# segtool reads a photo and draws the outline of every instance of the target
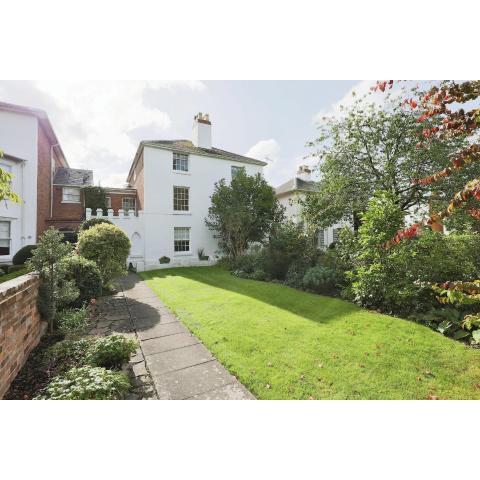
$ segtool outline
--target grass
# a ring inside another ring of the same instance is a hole
[[[4,275],[0,276],[0,283],[4,283],[5,282],[13,279],[25,274],[29,271],[27,267],[25,267],[20,269]]]
[[[452,399],[480,399],[480,349],[473,349],[413,322],[368,311],[342,300],[308,293],[277,284],[240,279],[221,269],[213,267],[171,269],[143,272],[142,276],[156,293],[204,343],[225,366],[234,375],[259,399],[425,399],[430,396]]]

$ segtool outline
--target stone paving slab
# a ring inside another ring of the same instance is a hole
[[[189,398],[195,395],[207,392],[234,382],[235,378],[227,372],[223,366],[217,360],[212,361],[180,370],[152,377],[160,399],[180,400]]]
[[[152,376],[159,376],[171,372],[183,369],[197,365],[213,360],[213,357],[211,353],[205,346],[200,343],[194,345],[152,355],[148,357],[148,366]]]
[[[239,382],[234,382],[207,392],[200,394],[195,395],[189,398],[189,400],[253,400],[255,399],[251,393]]]
[[[190,333],[180,322],[176,321],[176,322],[167,323],[163,324],[158,324],[150,328],[143,330],[138,330],[137,332],[138,336],[141,340],[145,340],[167,336],[182,333]]]
[[[142,349],[145,356],[185,347],[199,343],[200,343],[196,337],[189,333],[180,333],[182,334],[171,335],[142,341]]]
[[[138,339],[140,347],[130,360],[130,369],[132,373],[134,389],[129,399],[193,399],[197,400],[212,399],[240,400],[247,399],[254,399],[253,395],[215,359],[211,352],[193,335],[165,305],[138,275],[130,273],[121,280],[118,293],[99,302],[99,310],[103,313],[96,329],[104,331],[108,334],[120,331],[122,335]]]

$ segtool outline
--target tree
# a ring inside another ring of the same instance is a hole
[[[219,240],[219,248],[233,261],[243,255],[250,242],[263,242],[270,234],[276,225],[284,219],[284,209],[278,202],[275,195],[275,191],[264,179],[260,174],[249,176],[241,170],[232,180],[229,186],[224,179],[216,182],[214,192],[211,197],[211,203],[208,216],[205,220],[207,227],[216,233]]]
[[[77,247],[80,255],[87,259],[94,261],[97,265],[100,271],[102,277],[103,287],[110,288],[111,281],[116,277],[126,273],[126,262],[130,252],[131,244],[129,238],[121,229],[114,225],[107,223],[101,223],[81,232],[79,236]]]
[[[105,190],[99,186],[86,186],[82,189],[83,191],[85,204],[85,208],[91,208],[93,212],[96,212],[96,208],[97,209],[107,210],[107,206]]]
[[[13,176],[9,173],[0,168],[0,201],[5,200],[9,200],[16,203],[21,203],[21,199],[17,194],[12,191],[11,187],[11,183]],[[0,158],[3,158],[3,151],[0,150]]]
[[[79,292],[73,281],[66,280],[67,270],[65,265],[62,261],[65,257],[72,253],[72,245],[63,242],[63,234],[51,226],[43,235],[42,235],[37,246],[32,252],[32,257],[28,262],[28,267],[39,273],[40,277],[39,302],[39,310],[49,323],[50,331],[53,332],[54,322],[58,307],[74,301],[78,297]]]
[[[309,145],[317,149],[312,156],[317,158],[320,175],[318,191],[307,196],[303,204],[306,223],[327,227],[341,220],[354,220],[355,229],[358,229],[360,215],[366,210],[369,200],[378,189],[392,193],[402,211],[406,212],[410,209],[426,205],[432,190],[429,186],[410,182],[413,177],[420,178],[434,169],[444,168],[448,162],[448,157],[462,141],[459,137],[445,141],[431,140],[428,149],[418,148],[422,129],[412,109],[406,109],[396,97],[388,96],[384,104],[380,106],[370,103],[367,95],[358,100],[339,117],[324,118],[319,130],[319,137]],[[433,127],[440,123],[435,119],[429,119],[428,123]]]

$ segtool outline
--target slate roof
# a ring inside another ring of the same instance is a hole
[[[93,185],[93,171],[89,170],[78,169],[68,168],[59,168],[56,172],[54,177],[53,184],[58,185],[84,186]]]
[[[140,145],[147,146],[151,146],[174,151],[202,155],[236,161],[244,163],[257,165],[266,166],[266,162],[230,152],[213,147],[210,149],[202,148],[194,146],[190,140],[155,140],[151,141],[142,141]]]
[[[316,188],[317,182],[313,181],[306,181],[301,179],[297,177],[293,177],[295,178],[289,180],[283,184],[276,188],[276,196],[296,191],[304,191],[302,192],[314,191]]]

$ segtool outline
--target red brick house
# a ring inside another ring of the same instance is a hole
[[[71,168],[65,156],[48,116],[44,111],[33,108],[0,102],[0,148],[4,155],[0,159],[0,167],[13,175],[12,188],[22,198],[23,203],[19,205],[11,202],[0,202],[0,263],[10,263],[14,254],[23,246],[37,243],[39,237],[50,225],[66,232],[74,232],[85,217],[85,206],[82,188],[93,184],[93,171]],[[108,188],[107,198],[116,214],[119,209],[130,210],[137,210],[136,189]]]

